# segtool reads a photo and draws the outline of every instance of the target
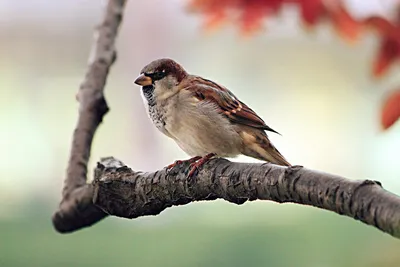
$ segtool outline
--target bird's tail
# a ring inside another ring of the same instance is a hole
[[[262,134],[256,136],[256,142],[247,143],[243,152],[243,154],[252,157],[279,165],[284,166],[292,166],[275,147],[269,140],[265,133],[263,131]]]
[[[270,142],[268,147],[264,149],[265,153],[262,153],[263,159],[270,162],[278,165],[287,166],[292,166],[274,146],[272,143],[271,144]]]

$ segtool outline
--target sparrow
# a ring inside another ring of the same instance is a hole
[[[166,167],[169,169],[184,162],[190,162],[189,178],[204,164],[213,157],[234,157],[241,154],[282,166],[292,166],[275,147],[268,138],[266,131],[278,133],[267,125],[254,111],[241,101],[227,88],[212,81],[189,73],[179,64],[172,59],[162,58],[151,62],[143,68],[134,83],[142,87],[141,94],[149,117],[157,128],[164,134],[174,140],[183,151],[193,158],[186,160],[178,160]]]

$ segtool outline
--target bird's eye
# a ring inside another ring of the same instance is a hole
[[[160,80],[166,76],[166,71],[164,70],[160,71],[159,71],[152,73],[147,73],[146,76],[148,76],[154,81]]]

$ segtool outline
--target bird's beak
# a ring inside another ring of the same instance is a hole
[[[142,75],[138,76],[134,82],[136,84],[142,86],[147,86],[152,84],[152,79],[150,77],[143,75],[145,74],[140,74]]]

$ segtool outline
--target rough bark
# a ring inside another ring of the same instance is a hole
[[[260,164],[234,163],[224,159],[214,159],[209,162],[192,178],[187,178],[188,164],[183,164],[174,168],[168,172],[164,169],[153,173],[135,172],[114,158],[106,158],[98,163],[95,173],[93,202],[108,214],[128,218],[134,218],[147,215],[157,215],[168,207],[187,204],[196,201],[222,199],[240,205],[247,201],[260,200],[269,200],[281,203],[290,202],[312,206],[332,211],[342,215],[348,216],[377,228],[398,238],[400,237],[400,198],[393,194],[383,189],[379,182],[368,180],[354,180],[297,166],[287,168],[271,164]]]
[[[116,58],[115,41],[119,26],[122,20],[123,11],[126,0],[108,0],[104,16],[101,23],[96,29],[95,36],[87,71],[78,93],[77,98],[80,104],[78,121],[73,136],[72,146],[64,186],[62,193],[62,199],[58,211],[55,212],[52,219],[55,229],[60,232],[69,232],[83,227],[92,225],[107,215],[92,203],[93,188],[91,184],[86,184],[87,178],[87,165],[90,155],[91,146],[94,134],[102,120],[108,109],[103,93],[108,73]]]

